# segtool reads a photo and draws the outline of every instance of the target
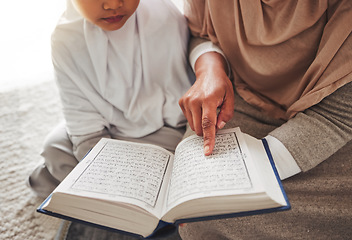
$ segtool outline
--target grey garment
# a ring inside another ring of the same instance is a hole
[[[226,127],[240,126],[242,131],[258,138],[262,138],[269,134],[279,139],[289,150],[304,172],[283,181],[283,185],[292,206],[292,210],[266,214],[235,218],[189,223],[178,229],[183,240],[232,239],[348,239],[352,236],[352,206],[351,202],[352,196],[352,135],[351,129],[352,115],[352,84],[349,83],[326,98],[320,103],[299,114],[294,118],[286,122],[269,118],[236,96],[234,119],[228,123]],[[193,134],[188,129],[186,135]]]
[[[52,130],[48,135],[44,141],[43,149],[41,154],[44,159],[44,163],[40,164],[29,176],[29,184],[32,189],[38,196],[43,197],[47,197],[56,187],[73,168],[77,165],[78,161],[73,154],[73,146],[66,131],[64,123],[61,123]]]
[[[348,83],[323,100],[318,104],[301,113],[278,128],[274,130],[269,134],[277,138],[283,143],[293,156],[297,163],[304,172],[316,166],[339,150],[343,146],[352,140],[352,83]]]
[[[63,220],[55,238],[55,240],[116,240],[142,240],[142,237],[116,231],[112,231],[102,228],[100,228],[82,223],[77,221],[71,222]],[[150,240],[182,240],[178,233],[177,228],[170,226],[170,229],[165,230],[165,232],[159,232],[148,238]]]
[[[115,134],[116,130],[113,126],[110,130],[105,129],[91,134],[79,136],[71,136],[67,134],[65,122],[63,122],[53,129],[46,138],[42,153],[41,154],[45,161],[33,171],[29,177],[29,185],[38,196],[47,197],[55,188],[69,173],[95,144],[102,138],[111,138],[136,142],[154,144],[163,147],[169,151],[173,152],[184,134],[185,129],[181,128],[177,129],[169,127],[164,127],[153,133],[141,138],[134,138],[120,137]]]

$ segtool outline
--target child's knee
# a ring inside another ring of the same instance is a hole
[[[54,144],[46,144],[43,150],[42,155],[44,157],[45,165],[50,173],[57,179],[60,181],[62,181],[72,169],[76,166],[78,162],[71,151],[71,152],[66,151],[59,146],[58,146]]]
[[[71,170],[76,166],[78,162],[73,154],[73,147],[71,142],[68,136],[64,125],[60,125],[54,129],[51,133],[49,133],[44,142],[43,149],[41,154],[44,159],[46,168],[49,171],[51,175],[60,181],[62,181]]]

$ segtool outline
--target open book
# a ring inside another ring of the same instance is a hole
[[[216,143],[213,155],[205,156],[203,152],[203,138],[193,135],[181,141],[173,154],[166,150],[157,146],[109,139],[101,139],[89,153],[72,171],[43,203],[38,209],[39,212],[72,220],[77,219],[81,221],[136,234],[146,237],[152,235],[161,225],[204,220],[208,218],[228,217],[289,209],[290,206],[278,176],[267,145],[265,140],[257,140],[241,132],[239,128],[220,130],[216,137]]]

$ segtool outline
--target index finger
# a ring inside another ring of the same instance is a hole
[[[216,106],[212,107],[208,105],[207,107],[203,107],[202,118],[202,125],[204,144],[204,155],[209,156],[212,152],[214,148],[215,144],[216,125],[217,121],[217,117]]]

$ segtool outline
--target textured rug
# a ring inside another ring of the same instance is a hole
[[[15,90],[9,90],[5,92],[0,91],[0,202],[0,239],[17,239],[21,240],[26,239],[54,239],[57,232],[61,224],[61,220],[40,214],[36,212],[36,208],[44,200],[35,196],[26,185],[26,179],[29,174],[42,159],[39,155],[43,141],[46,135],[62,118],[61,109],[55,84],[51,80],[37,85],[22,88]]]
[[[47,240],[51,239],[60,240],[94,240],[108,239],[131,240],[137,239],[137,238],[77,223],[73,223],[41,214],[36,212],[36,208],[41,204],[44,199],[37,197],[26,185],[27,178],[31,171],[44,160],[40,157],[40,153],[44,139],[51,129],[63,119],[58,93],[54,82],[50,81],[31,86],[4,92],[0,92],[0,182],[1,186],[0,191],[0,239],[13,240]],[[176,230],[170,235],[154,239],[180,240]]]

